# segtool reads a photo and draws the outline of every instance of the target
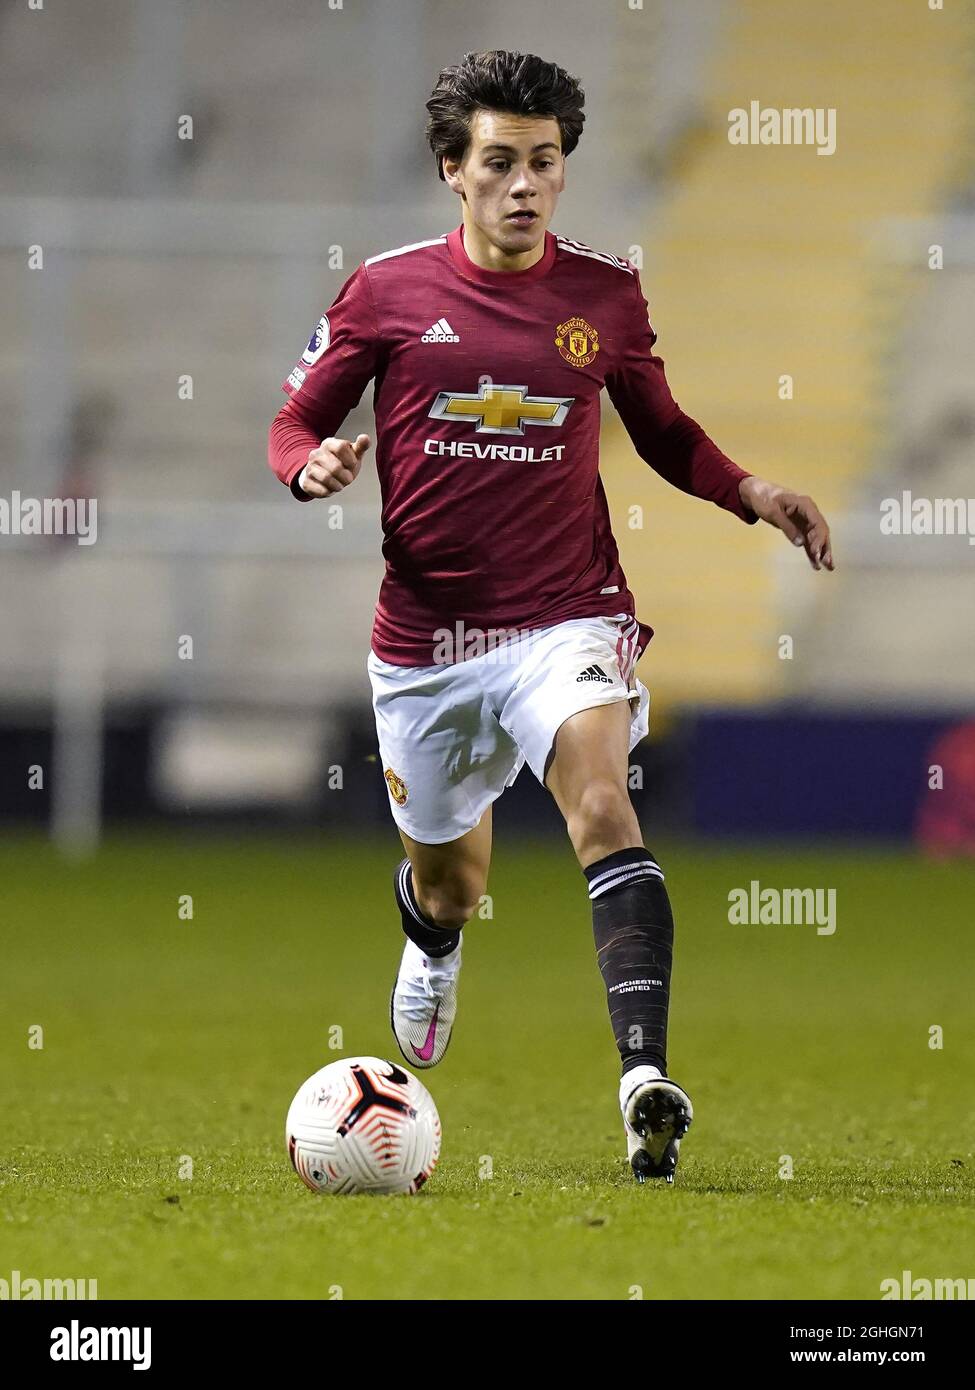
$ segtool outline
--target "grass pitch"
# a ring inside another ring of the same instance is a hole
[[[316,1198],[297,1180],[284,1154],[283,1121],[294,1090],[309,1073],[344,1054],[395,1056],[387,1000],[401,944],[389,884],[398,844],[392,833],[381,844],[165,837],[114,838],[90,864],[63,865],[41,839],[6,839],[0,854],[4,945],[0,999],[0,1277],[97,1278],[99,1298],[712,1299],[879,1298],[882,1278],[975,1275],[973,1195],[971,866],[925,864],[901,854],[659,845],[679,924],[669,1061],[697,1109],[674,1186],[636,1186],[630,1177],[616,1101],[617,1071],[581,877],[567,845],[498,846],[491,882],[494,916],[468,930],[456,1037],[442,1066],[423,1075],[440,1108],[445,1135],[440,1167],[418,1198]],[[813,926],[730,926],[727,893],[756,879],[764,886],[836,888],[837,933],[820,937]],[[178,919],[179,897],[193,895],[193,920]],[[43,1049],[27,1046],[32,1026],[43,1027]],[[343,1052],[328,1047],[332,1027],[342,1029]],[[943,1048],[928,1046],[933,1026],[943,1028]]]

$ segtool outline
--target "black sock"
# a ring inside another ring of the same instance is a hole
[[[661,869],[646,848],[631,848],[612,853],[583,870],[589,885],[598,964],[605,983],[612,1026],[624,1073],[639,1065],[653,1064],[666,1076],[666,1043],[674,928],[673,916]]]
[[[428,956],[435,958],[443,957],[453,951],[459,943],[460,931],[440,928],[424,914],[417,903],[413,884],[411,863],[406,857],[397,867],[394,874],[394,894],[402,915],[402,923],[405,934]]]

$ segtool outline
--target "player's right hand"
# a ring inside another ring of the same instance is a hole
[[[370,447],[371,441],[367,435],[361,433],[354,442],[336,438],[325,438],[317,448],[309,452],[308,461],[298,477],[298,485],[308,496],[323,497],[340,491],[354,481],[360,469],[363,456]]]

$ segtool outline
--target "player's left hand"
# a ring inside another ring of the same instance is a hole
[[[739,486],[739,494],[743,503],[761,519],[781,530],[792,543],[804,548],[812,568],[817,571],[823,568],[831,571],[835,569],[828,524],[812,499],[781,486],[752,476],[742,480]]]

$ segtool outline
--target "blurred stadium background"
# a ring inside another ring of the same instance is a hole
[[[518,1],[374,3],[106,0],[0,6],[0,116],[4,132],[0,237],[0,496],[98,498],[98,541],[1,535],[0,817],[46,827],[66,854],[85,855],[112,824],[148,821],[390,828],[363,667],[380,573],[377,487],[369,466],[343,500],[344,528],[329,530],[319,509],[297,507],[265,467],[265,437],[285,377],[319,315],[363,257],[450,229],[460,218],[423,142],[424,101],[440,68],[470,49],[507,46],[543,52],[583,78],[590,111],[554,229],[599,248],[638,258],[672,387],[681,404],[743,466],[812,493],[833,522],[839,572],[817,576],[773,534],[758,534],[671,490],[639,460],[607,407],[603,470],[638,611],[658,632],[640,669],[655,701],[640,808],[649,824],[676,833],[921,838],[934,850],[975,851],[975,555],[966,536],[888,536],[880,530],[885,497],[967,498],[975,459],[975,14],[962,0],[933,11],[923,0],[702,0],[608,4],[561,0],[556,22]],[[755,100],[772,107],[836,107],[838,150],[824,158],[809,147],[732,147],[727,112]],[[503,803],[498,826],[559,827],[527,772]],[[344,431],[373,430],[368,394]],[[945,765],[944,789],[929,790],[929,765]],[[930,269],[931,246],[944,247],[944,269]],[[44,268],[28,268],[29,248],[40,246]]]

